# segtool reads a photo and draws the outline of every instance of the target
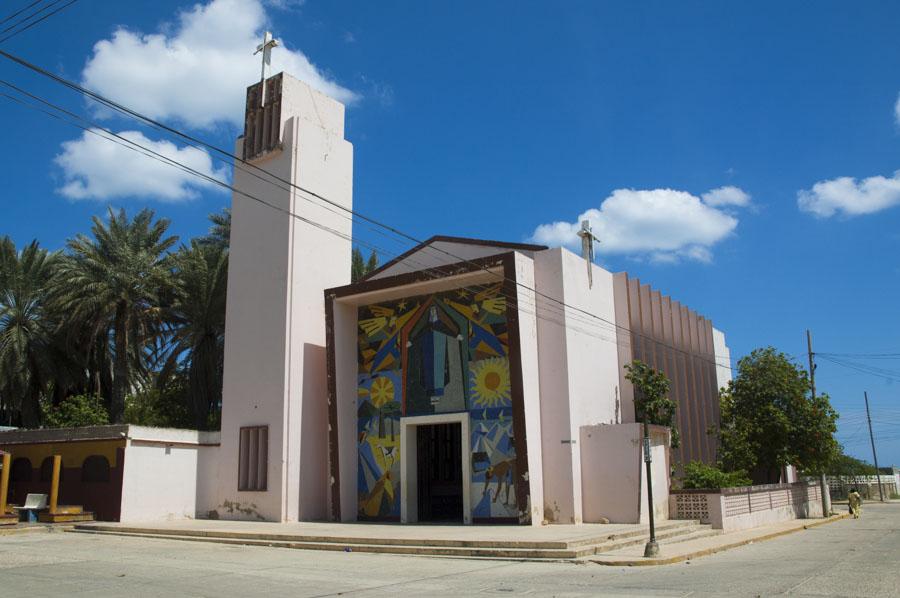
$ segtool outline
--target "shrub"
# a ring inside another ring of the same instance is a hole
[[[126,400],[124,416],[124,422],[129,424],[156,427],[194,428],[191,415],[182,398],[182,389],[175,385],[162,391],[156,388],[147,389],[128,396]]]
[[[94,395],[75,395],[62,400],[59,405],[49,408],[45,414],[44,420],[47,427],[56,428],[64,428],[99,425],[105,425],[109,423],[109,416],[101,398]]]
[[[684,489],[708,489],[715,490],[723,488],[743,486],[752,484],[745,471],[725,472],[715,466],[706,464],[698,461],[694,461],[685,465],[682,483]]]

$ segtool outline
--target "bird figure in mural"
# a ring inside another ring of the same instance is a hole
[[[500,315],[504,313],[506,309],[506,297],[500,294],[501,288],[501,284],[496,284],[488,287],[475,295],[474,300],[478,306],[479,310],[487,312],[496,315]]]
[[[396,447],[386,447],[382,446],[380,447],[385,463],[387,464],[390,458],[390,464],[386,466],[388,466],[388,468],[393,465],[396,451]]]
[[[386,307],[377,305],[369,306],[369,310],[374,317],[361,320],[359,323],[360,328],[370,337],[387,328],[391,330],[396,323],[396,315],[393,309]]]

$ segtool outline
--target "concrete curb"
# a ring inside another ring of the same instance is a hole
[[[803,525],[762,535],[687,553],[677,555],[670,557],[609,560],[586,559],[596,564],[607,566],[653,566],[673,564],[702,557],[757,542],[768,540],[849,518],[850,513],[843,513]]]
[[[64,530],[69,531],[67,530],[73,526],[67,524],[63,525],[55,524],[57,525],[50,524],[46,525],[38,525],[19,527],[0,528],[0,537],[5,536],[9,536],[33,533],[51,533],[55,531]]]

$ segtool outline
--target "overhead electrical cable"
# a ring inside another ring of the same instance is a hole
[[[63,1],[64,0],[56,0],[40,10],[17,22],[12,26],[8,27],[2,31],[0,31],[0,35],[13,29],[17,29],[0,38],[0,43],[3,43],[15,36],[20,34],[30,29],[38,24],[60,12],[79,0],[70,0],[55,10],[23,26],[22,25],[45,10]]]
[[[44,1],[45,0],[34,0],[29,4],[18,10],[9,15],[2,20],[0,20],[0,25],[4,24],[32,7]]]
[[[0,55],[22,66],[49,78],[98,102],[107,107],[141,121],[150,126],[167,132],[187,141],[195,147],[199,145],[220,155],[228,157],[251,169],[261,172],[275,181],[286,184],[302,192],[349,213],[365,221],[380,227],[417,244],[423,244],[422,240],[353,210],[302,187],[290,181],[279,177],[227,151],[150,118],[44,69],[10,53],[0,49]],[[730,367],[730,365],[716,362],[714,354],[712,360],[665,343],[656,338],[633,330],[629,327],[618,324],[603,317],[545,294],[519,281],[494,272],[484,266],[440,248],[430,246],[426,248],[454,259],[459,263],[467,263],[490,274],[554,303],[558,304],[564,309],[568,309],[638,337],[646,339],[658,346],[663,346],[696,359],[701,359],[716,365]],[[571,317],[571,313],[565,312],[566,317]]]

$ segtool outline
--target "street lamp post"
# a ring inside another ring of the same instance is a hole
[[[644,557],[653,557],[659,555],[659,547],[655,535],[655,523],[653,499],[652,486],[652,470],[651,465],[652,461],[651,450],[651,446],[648,423],[645,416],[643,424],[643,430],[644,434],[643,443],[644,460],[646,468],[648,505],[649,525],[650,536],[644,551]]]

